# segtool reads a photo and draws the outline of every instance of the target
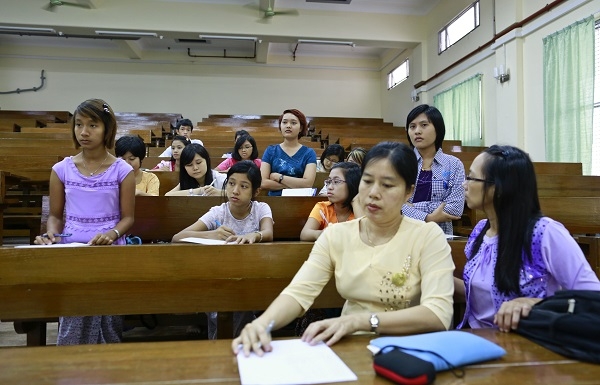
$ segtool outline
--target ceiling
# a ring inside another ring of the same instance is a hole
[[[368,59],[379,59],[391,48],[397,54],[415,45],[415,42],[399,42],[391,45],[365,41],[347,41],[354,44],[338,45],[306,43],[297,44],[298,37],[262,36],[258,34],[256,42],[238,39],[201,38],[197,33],[188,33],[184,31],[160,31],[160,37],[140,37],[108,40],[99,38],[95,33],[95,28],[76,28],[58,25],[51,25],[56,32],[48,36],[17,35],[0,33],[0,46],[4,44],[26,47],[38,46],[74,49],[116,50],[132,59],[151,60],[167,53],[191,60],[214,57],[236,59],[253,59],[259,63],[266,63],[268,55],[288,55],[295,60],[297,56],[326,57]],[[256,29],[265,28],[264,24],[281,24],[282,19],[291,25],[295,19],[306,18],[303,14],[318,15],[319,11],[327,15],[343,15],[348,12],[347,17],[361,13],[393,15],[411,15],[422,16],[427,15],[441,0],[350,0],[305,0],[153,0],[159,3],[167,4],[169,8],[197,6],[218,7],[243,12],[247,15],[255,14]],[[54,7],[43,15],[41,19],[57,18],[70,13],[89,12],[80,8],[63,5]],[[89,5],[92,12],[96,9],[103,11],[111,6],[110,0],[69,0],[80,4]],[[264,11],[270,4],[275,12],[291,12],[270,17],[264,17]],[[36,12],[43,6],[48,7],[48,0],[27,0],[27,2],[37,1]],[[9,25],[10,21],[0,21],[0,25]],[[235,33],[236,36],[248,36]]]

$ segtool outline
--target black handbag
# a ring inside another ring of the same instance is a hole
[[[532,307],[528,317],[520,319],[516,332],[537,343],[561,355],[578,360],[595,363],[600,363],[600,291],[576,290],[564,290],[542,300]]]

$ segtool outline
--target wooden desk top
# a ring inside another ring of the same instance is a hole
[[[240,380],[235,359],[230,352],[230,340],[159,342],[49,347],[0,348],[0,383],[7,385],[16,384],[157,384],[239,384]],[[502,346],[508,352],[503,358],[467,367],[465,378],[459,379],[449,372],[438,373],[435,384],[584,384],[596,383],[600,377],[600,366],[566,359],[513,333],[505,334],[490,329],[472,331],[477,334]],[[373,335],[349,337],[334,345],[333,349],[358,377],[358,381],[347,384],[391,384],[389,380],[376,376],[372,368],[372,357],[366,346]]]

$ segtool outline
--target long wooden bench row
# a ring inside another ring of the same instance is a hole
[[[75,248],[38,247],[34,248],[0,248],[0,319],[17,321],[16,327],[28,333],[28,345],[45,345],[45,320],[63,316],[185,313],[219,311],[218,338],[231,338],[232,311],[264,310],[290,281],[308,256],[313,245],[307,242],[279,242],[265,244],[213,246],[184,244],[125,246],[112,246],[109,254],[102,246]],[[319,296],[313,307],[340,307],[343,303],[332,280]],[[459,276],[465,261],[460,257],[465,241],[451,241]]]

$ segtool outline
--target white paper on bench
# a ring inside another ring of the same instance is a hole
[[[252,353],[249,357],[245,357],[243,352],[238,353],[237,358],[240,377],[242,385],[276,385],[299,384],[316,384],[337,382],[356,381],[357,377],[329,346],[323,343],[311,345],[298,339],[278,340],[270,342],[273,350],[261,357]]]
[[[28,248],[49,247],[77,247],[90,246],[90,245],[86,243],[72,242],[74,243],[69,243],[61,244],[63,243],[58,243],[43,245],[36,245],[38,244],[30,245],[18,245],[13,247],[18,248]]]
[[[209,239],[194,237],[188,237],[180,240],[180,241],[185,242],[208,245],[223,245],[228,244],[228,243],[222,240]]]

